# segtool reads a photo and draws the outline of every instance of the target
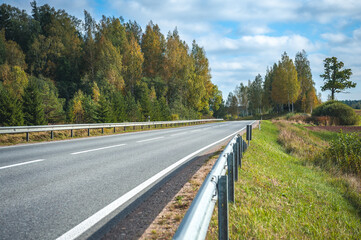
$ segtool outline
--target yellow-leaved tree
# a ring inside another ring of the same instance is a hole
[[[293,110],[293,104],[297,99],[300,93],[300,84],[297,77],[297,72],[292,60],[288,56],[286,52],[282,56],[282,60],[278,63],[274,73],[274,79],[272,83],[272,91],[271,95],[274,102],[280,104],[288,104],[289,111],[291,111],[291,105]]]

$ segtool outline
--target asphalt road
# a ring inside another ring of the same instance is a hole
[[[0,239],[70,239],[80,236],[89,229],[95,229],[111,218],[160,179],[194,156],[201,153],[206,147],[231,135],[252,122],[247,121],[214,123],[194,126],[97,137],[5,147],[0,147]]]

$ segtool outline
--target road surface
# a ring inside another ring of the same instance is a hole
[[[82,238],[90,232],[95,230],[118,213],[148,189],[178,167],[210,146],[229,137],[246,126],[251,121],[239,121],[237,122],[225,122],[177,128],[77,139],[4,147],[0,147],[0,239],[73,239],[78,237]]]

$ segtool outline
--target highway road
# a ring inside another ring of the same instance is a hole
[[[147,131],[96,137],[3,147],[0,148],[0,239],[73,239],[78,237],[83,238],[93,231],[100,227],[152,186],[178,167],[195,156],[199,155],[206,149],[232,136],[251,122],[246,120],[236,122],[225,122],[168,129]]]

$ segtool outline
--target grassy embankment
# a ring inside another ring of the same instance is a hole
[[[325,170],[313,161],[327,145],[327,141],[337,138],[337,133],[325,132],[312,132],[299,125],[292,125],[286,122],[271,123],[265,120],[261,131],[255,130],[253,139],[250,146],[244,156],[242,170],[240,170],[240,180],[236,183],[235,204],[229,204],[229,225],[230,239],[276,239],[280,238],[291,239],[361,239],[361,203],[359,178],[341,173],[337,173],[331,169]],[[217,211],[215,211],[208,234],[207,239],[217,239]]]

